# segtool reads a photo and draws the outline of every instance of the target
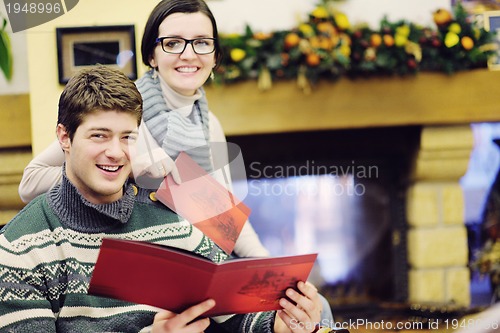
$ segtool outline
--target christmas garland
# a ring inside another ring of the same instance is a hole
[[[486,31],[480,21],[466,12],[459,2],[451,12],[445,9],[439,9],[432,14],[436,27],[422,27],[417,24],[403,20],[391,22],[384,18],[380,24],[380,28],[375,30],[365,26],[352,27],[347,16],[341,12],[337,11],[331,0],[325,0],[308,15],[307,21],[290,30],[267,33],[254,33],[251,27],[247,25],[245,34],[222,35],[220,41],[224,56],[221,64],[216,71],[215,82],[226,84],[242,80],[257,79],[259,88],[263,90],[271,88],[273,80],[296,79],[298,84],[305,92],[309,92],[312,84],[320,79],[336,80],[342,77],[360,77],[416,74],[420,71],[436,71],[450,74],[458,71],[486,67],[488,60],[497,52],[493,33]]]

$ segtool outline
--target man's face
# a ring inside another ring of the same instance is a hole
[[[76,131],[72,141],[70,141],[63,125],[58,125],[57,132],[61,146],[65,152],[67,177],[87,200],[95,204],[99,204],[113,202],[121,198],[123,194],[123,186],[131,171],[130,158],[130,150],[137,136],[137,118],[132,114],[114,111],[97,111],[86,116]]]

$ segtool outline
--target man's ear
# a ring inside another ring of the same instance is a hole
[[[56,130],[56,134],[61,147],[64,152],[69,151],[69,149],[71,145],[71,141],[68,133],[66,130],[65,126],[61,124],[58,124]]]

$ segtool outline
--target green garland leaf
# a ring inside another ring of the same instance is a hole
[[[5,76],[7,81],[9,81],[12,79],[13,71],[13,59],[11,51],[11,47],[10,38],[5,29],[7,22],[4,18],[3,20],[2,30],[0,30],[0,68],[2,72],[3,72]]]

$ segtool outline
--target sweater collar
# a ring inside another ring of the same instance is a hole
[[[202,97],[202,93],[200,89],[196,90],[195,94],[189,96],[183,95],[179,93],[170,87],[161,76],[157,73],[164,99],[166,103],[169,108],[178,112],[185,117],[189,116],[192,111],[194,103]]]
[[[102,232],[124,224],[128,222],[132,213],[135,198],[133,188],[131,184],[127,182],[124,186],[124,194],[121,199],[111,203],[105,204],[94,204],[85,199],[66,176],[65,168],[63,166],[63,175],[61,183],[52,188],[47,195],[49,205],[61,221],[61,223],[71,229],[82,232],[95,233]]]

